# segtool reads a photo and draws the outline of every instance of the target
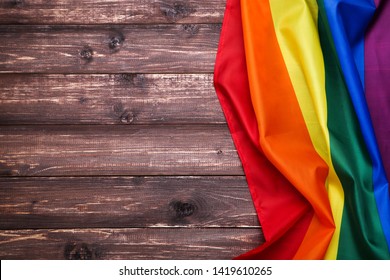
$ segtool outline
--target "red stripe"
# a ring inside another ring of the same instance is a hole
[[[240,0],[228,0],[225,15],[216,62],[214,81],[217,94],[224,112],[235,144],[242,162],[248,184],[258,216],[262,226],[266,241],[263,245],[237,258],[251,259],[255,258],[272,259],[291,259],[299,247],[304,237],[313,216],[313,212],[310,206],[302,196],[280,172],[267,159],[260,148],[258,125],[250,96],[245,58],[241,18]]]

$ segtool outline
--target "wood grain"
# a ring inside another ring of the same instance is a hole
[[[180,25],[142,25],[120,26],[6,26],[0,26],[0,73],[119,73],[213,73],[214,62],[218,44],[220,29],[220,24],[182,24]]]
[[[104,177],[62,178],[0,178],[0,229],[63,228],[122,227],[258,227],[259,223],[254,209],[245,178],[240,176],[203,177]]]
[[[214,228],[194,228],[190,229],[176,228],[148,228],[146,229],[102,229],[36,230],[0,231],[0,259],[7,259],[127,259],[231,259],[254,248],[264,242],[260,229]]]
[[[231,259],[260,245],[264,240],[239,159],[213,87],[213,71],[226,0],[81,0],[0,0],[0,259]]]
[[[225,119],[214,90],[212,74],[138,74],[70,75],[40,75],[18,74],[2,74],[0,78],[0,124],[12,125],[29,124],[154,124],[225,123]]]
[[[222,22],[226,0],[116,0],[85,0],[81,1],[69,0],[58,0],[54,1],[40,0],[0,0],[0,24],[99,24],[135,24],[170,23],[174,22],[187,23],[211,23]]]
[[[228,129],[226,125],[183,125],[145,126],[141,125],[133,126],[125,125],[121,126],[6,126],[0,127],[0,175],[13,176],[61,176],[84,175],[217,175],[243,175],[242,167]]]

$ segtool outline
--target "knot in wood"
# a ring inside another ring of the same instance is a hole
[[[217,152],[218,155],[220,155],[224,152],[220,149],[218,149]]]
[[[67,243],[64,250],[64,255],[65,259],[72,260],[91,260],[93,255],[92,250],[90,250],[88,245],[85,243]]]
[[[146,87],[147,83],[147,79],[144,74],[125,73],[121,73],[118,78],[120,82],[134,86],[139,88],[143,88]]]
[[[193,215],[196,209],[196,207],[195,205],[191,203],[178,201],[173,201],[175,202],[171,202],[170,205],[171,209],[175,211],[176,215],[177,218],[187,217]]]
[[[184,3],[178,3],[176,2],[172,4],[174,5],[164,4],[160,5],[160,10],[167,19],[171,22],[175,22],[183,18],[187,17],[194,12],[195,12],[195,9],[189,6],[188,4]]]
[[[88,48],[87,46],[83,48],[80,52],[80,57],[85,60],[87,61],[91,61],[93,57],[93,51],[89,46]]]
[[[120,117],[120,121],[125,124],[129,124],[133,122],[135,119],[135,115],[133,113],[125,111]]]
[[[80,96],[79,101],[80,104],[84,104],[89,100],[85,97],[81,97]]]
[[[24,4],[24,0],[12,0],[11,2],[10,0],[10,5],[13,7],[22,7]]]
[[[198,25],[192,24],[184,24],[183,26],[182,24],[182,29],[187,33],[191,35],[193,35],[197,34],[200,28]]]
[[[136,117],[136,114],[124,108],[123,104],[120,102],[113,104],[113,109],[115,118],[119,118],[120,123],[129,124],[135,121]]]
[[[109,48],[112,49],[116,49],[120,47],[123,41],[123,38],[122,38],[118,36],[113,36],[115,37],[111,37],[109,43]]]

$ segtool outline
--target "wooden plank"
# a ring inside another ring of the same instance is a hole
[[[213,86],[213,74],[151,74],[69,75],[2,74],[0,78],[0,124],[14,125],[27,124],[131,124],[225,123],[225,119],[223,114]]]
[[[40,0],[0,0],[0,24],[91,24],[109,24],[170,23],[174,22],[187,23],[211,23],[222,22],[226,0],[141,0],[85,0],[81,1],[69,0],[58,0],[54,1]]]
[[[243,175],[242,167],[228,129],[226,125],[201,125],[127,126],[82,126],[0,126],[0,175],[13,176],[61,176],[84,175],[226,175]]]
[[[259,227],[258,220],[246,182],[245,177],[238,176],[228,177],[223,176],[213,177],[117,177],[57,178],[0,178],[0,229],[67,228],[114,227],[116,228],[133,227]]]
[[[211,228],[174,229],[170,228],[145,228],[143,229],[104,229],[34,230],[0,231],[0,259],[7,259],[231,259],[256,247],[264,241],[260,229]]]
[[[25,73],[127,73],[213,73],[214,62],[218,44],[220,29],[220,24],[183,24],[181,25],[144,25],[120,26],[0,26],[0,73],[8,73],[12,72]]]

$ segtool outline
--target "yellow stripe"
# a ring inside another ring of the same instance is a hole
[[[329,133],[327,127],[327,113],[325,85],[325,71],[323,57],[321,49],[317,26],[318,18],[318,7],[315,0],[290,0],[286,1],[276,0],[270,0],[270,4],[276,33],[281,50],[300,106],[312,141],[315,148],[318,153],[329,166],[329,173],[327,183],[327,188],[335,224],[336,228],[329,247],[325,257],[327,259],[336,259],[340,232],[340,228],[344,203],[344,194],[342,186],[333,166],[330,151]],[[302,252],[297,253],[299,256]]]

